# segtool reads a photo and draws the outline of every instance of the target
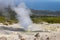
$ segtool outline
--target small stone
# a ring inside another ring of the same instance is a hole
[[[40,40],[40,36],[38,32],[35,36],[34,40]]]
[[[40,37],[39,33],[38,33],[34,36],[36,37]]]

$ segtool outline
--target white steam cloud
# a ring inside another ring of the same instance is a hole
[[[17,14],[17,19],[18,19],[20,24],[24,27],[25,30],[27,30],[29,25],[31,25],[33,23],[31,19],[30,20],[30,16],[31,12],[30,9],[26,7],[25,3],[19,3],[21,4],[17,6],[19,7],[14,8],[14,9]]]
[[[6,19],[10,19],[10,15],[6,9],[7,8],[9,7],[7,6],[11,6],[11,7],[15,6],[15,3],[14,2],[16,1],[12,0],[0,0],[0,10],[2,13],[2,15],[4,15]]]
[[[26,6],[24,2],[21,2],[22,0],[0,0],[0,5],[2,5],[0,8],[2,7],[3,10],[4,10],[4,12],[3,15],[8,15],[8,14],[4,14],[5,13],[5,10],[3,8],[5,7],[8,7],[10,5],[12,10],[13,9],[17,13],[17,16],[16,16],[20,24],[24,27],[24,29],[28,29],[28,26],[30,26],[33,23],[30,17],[31,12],[30,9],[26,7]],[[16,4],[15,2],[18,2],[19,1],[21,2],[17,7],[15,6]],[[3,5],[2,4],[3,4]],[[7,13],[7,12],[6,12]],[[7,17],[7,16],[6,16]]]

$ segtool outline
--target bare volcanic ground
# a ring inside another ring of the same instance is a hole
[[[23,29],[24,28],[19,25],[20,24],[7,25],[7,26],[2,24],[1,22],[0,25],[0,40],[60,40],[60,24],[50,24],[46,23],[42,24],[34,24],[31,26],[28,27],[32,29],[31,30],[29,33],[29,31],[27,32]]]

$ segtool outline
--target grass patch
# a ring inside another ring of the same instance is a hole
[[[45,22],[52,23],[60,23],[60,17],[54,16],[39,16],[37,17],[31,17],[34,24],[35,23]],[[14,18],[15,19],[6,20],[4,16],[0,16],[0,23],[2,23],[7,24],[5,22],[9,23],[10,24],[14,23],[18,23],[18,20]]]
[[[42,16],[40,17],[32,17],[33,22],[35,23],[39,23],[45,21],[43,22],[54,23],[60,23],[60,17],[54,16]]]

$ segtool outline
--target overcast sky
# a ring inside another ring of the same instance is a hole
[[[36,10],[60,10],[60,0],[23,0],[26,4],[28,7]],[[4,6],[10,5],[8,4],[15,6],[13,5],[18,5],[22,0],[0,0],[0,7],[2,3],[3,5],[4,3]]]

